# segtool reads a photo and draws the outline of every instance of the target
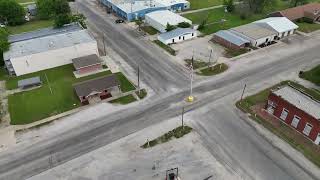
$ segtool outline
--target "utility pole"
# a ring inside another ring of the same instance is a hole
[[[182,111],[182,129],[184,129],[184,114],[185,110],[183,106]]]
[[[244,93],[246,88],[246,84],[245,83],[241,96],[240,103],[240,105],[243,98]]]
[[[193,102],[194,101],[194,97],[192,96],[193,86],[193,67],[191,63],[190,70],[190,94],[188,98],[187,99],[188,102]]]
[[[211,58],[213,50],[212,48],[210,51],[209,59],[208,68],[210,67],[211,63]]]
[[[102,36],[103,40],[103,44],[104,52],[104,56],[106,56],[106,49],[105,42],[105,38],[104,33]]]
[[[140,69],[138,65],[138,74],[137,72],[138,76],[138,84],[139,96],[140,94]]]

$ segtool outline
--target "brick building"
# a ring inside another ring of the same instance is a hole
[[[105,76],[75,84],[73,86],[76,94],[83,105],[87,105],[91,102],[95,102],[100,100],[105,99],[112,97],[115,93],[119,94],[120,90],[120,84],[116,76],[112,74],[112,75]]]
[[[72,62],[77,74],[81,75],[84,74],[88,74],[96,72],[103,69],[101,62],[101,61],[97,55],[96,54],[92,54],[92,55],[85,56],[73,59]]]
[[[269,94],[268,101],[266,107],[267,112],[273,115],[286,124],[302,134],[315,143],[315,144],[320,145],[320,102],[315,100],[311,97],[303,92],[300,91],[290,86],[284,86],[279,89],[271,91],[270,96]]]

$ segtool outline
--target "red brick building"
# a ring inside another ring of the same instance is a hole
[[[85,56],[73,59],[72,61],[77,74],[81,75],[83,74],[87,74],[91,73],[96,72],[103,69],[101,62],[101,61],[97,55],[96,54],[92,54],[92,55]]]
[[[90,103],[90,101],[101,100],[106,99],[112,97],[112,93],[119,93],[120,91],[120,84],[116,76],[112,74],[112,75],[101,77],[94,79],[78,83],[73,85],[76,94],[83,105],[86,105]]]
[[[283,122],[289,126],[293,128],[314,142],[315,144],[320,145],[320,102],[317,101],[303,92],[300,91],[290,86],[285,86],[279,89],[271,91],[270,96],[269,94],[268,101],[266,107],[267,112],[273,115]]]
[[[231,31],[226,30],[222,30],[215,33],[214,34],[212,40],[213,41],[221,45],[230,49],[237,50],[245,48],[250,46],[250,41],[231,32]]]

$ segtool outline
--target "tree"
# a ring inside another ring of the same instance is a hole
[[[37,9],[37,14],[40,19],[49,19],[53,17],[54,17],[54,1],[52,0],[38,0],[36,1]]]
[[[54,20],[54,26],[57,28],[59,28],[65,25],[65,24],[69,24],[71,22],[71,18],[69,14],[60,14],[62,15],[57,15]]]
[[[291,4],[295,7],[299,5],[303,5],[308,3],[310,1],[308,0],[291,0]]]
[[[10,25],[19,25],[24,23],[25,21],[24,17],[25,15],[25,11],[23,7],[14,0],[0,0],[0,21],[5,21]]]
[[[171,25],[168,23],[167,22],[166,31],[168,32],[173,30],[176,29],[176,26]]]
[[[37,3],[37,9],[38,17],[41,19],[49,19],[55,17],[56,17],[59,15],[66,14],[70,14],[71,10],[67,0],[37,0],[36,5]]]
[[[177,25],[177,26],[181,28],[187,28],[192,27],[190,26],[192,25],[187,22],[182,22]]]
[[[71,11],[70,8],[69,4],[67,0],[53,0],[54,2],[54,14],[57,15],[66,14],[70,14]]]
[[[86,22],[85,24],[86,17],[82,14],[74,14],[76,15],[72,15],[71,18],[71,22],[78,22],[82,27],[86,29],[87,27]]]
[[[3,52],[7,51],[8,50],[9,50],[10,45],[8,41],[8,35],[9,35],[7,31],[3,28],[0,28],[0,57],[1,55],[0,60],[0,66],[3,66],[4,65],[3,56],[2,57]]]
[[[243,2],[247,4],[252,12],[256,13],[260,13],[267,7],[274,5],[276,2],[276,0],[243,0]]]
[[[235,9],[234,0],[224,0],[223,5],[224,3],[224,5],[228,11],[229,12],[233,12]]]

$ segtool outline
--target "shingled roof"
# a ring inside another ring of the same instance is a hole
[[[320,3],[312,3],[288,9],[286,9],[281,11],[275,12],[269,15],[270,16],[281,16],[286,17],[290,20],[292,21],[303,18],[304,17],[309,18],[313,20],[315,20],[318,18],[320,18]]]
[[[85,67],[94,65],[102,63],[101,62],[99,58],[96,54],[92,54],[92,55],[85,56],[73,59],[72,60],[73,64],[75,69],[79,69]]]
[[[95,92],[102,92],[113,87],[119,86],[120,84],[116,76],[117,75],[112,74],[112,75],[105,76],[90,80],[79,83],[73,85],[74,88],[76,93],[79,97],[88,96],[92,93]]]

